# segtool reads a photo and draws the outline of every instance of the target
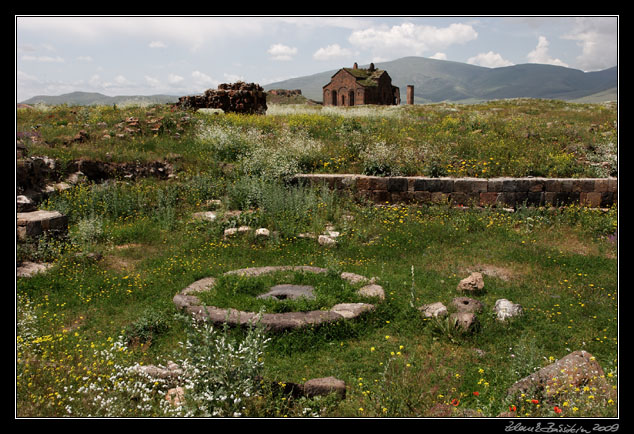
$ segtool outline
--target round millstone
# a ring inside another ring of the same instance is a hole
[[[259,299],[269,299],[271,298],[279,300],[284,300],[288,299],[292,300],[297,299],[302,297],[310,300],[314,300],[315,296],[313,292],[314,288],[313,286],[305,285],[282,284],[271,287],[267,293],[262,294],[257,297]]]

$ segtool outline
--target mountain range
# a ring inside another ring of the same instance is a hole
[[[20,104],[34,105],[35,104],[60,105],[64,104],[71,105],[87,106],[94,105],[104,105],[149,104],[153,104],[174,103],[178,101],[179,96],[157,94],[159,95],[149,95],[107,96],[100,93],[77,91],[56,96],[38,95],[21,102]]]
[[[522,64],[504,67],[489,68],[458,62],[418,57],[405,57],[392,61],[376,63],[376,67],[387,71],[392,79],[392,84],[400,88],[401,100],[405,102],[406,89],[409,84],[414,86],[414,104],[440,102],[475,103],[489,100],[511,98],[529,98],[558,99],[576,102],[600,102],[618,99],[618,66],[599,71],[588,72],[566,67],[541,64]],[[99,93],[73,92],[57,96],[35,96],[20,103],[26,104],[111,105],[121,105],[133,103],[173,103],[178,101],[178,95],[161,95],[107,96]],[[322,101],[322,88],[338,70],[332,70],[263,85],[264,90],[279,89],[300,89],[304,97],[316,101]],[[368,65],[359,65],[362,69]]]
[[[532,98],[555,99],[582,102],[598,102],[617,99],[618,70],[616,66],[602,71],[586,72],[571,68],[542,64],[522,64],[504,67],[490,68],[457,62],[419,57],[405,57],[393,61],[376,63],[375,68],[386,70],[392,79],[392,84],[400,88],[401,99],[404,103],[407,85],[414,85],[414,103],[449,102],[472,103],[495,99],[516,98]],[[317,101],[322,101],[322,88],[338,70],[333,70],[307,76],[290,79],[263,86],[265,90],[280,88],[287,89],[301,89],[304,96]],[[353,65],[341,65],[349,67]]]

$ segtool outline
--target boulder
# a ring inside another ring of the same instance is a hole
[[[459,312],[466,312],[477,313],[483,311],[483,304],[479,301],[475,299],[467,297],[457,297],[452,300],[451,305]]]
[[[484,287],[484,283],[482,274],[478,272],[473,272],[466,278],[461,280],[458,285],[457,289],[461,291],[468,292],[477,292],[481,291]]]
[[[30,277],[35,274],[39,273],[44,272],[50,268],[53,264],[44,263],[24,262],[17,268],[16,277]]]
[[[367,311],[373,310],[374,306],[370,304],[362,303],[343,303],[333,306],[329,311],[339,314],[345,318],[348,319],[356,317]]]
[[[512,302],[506,299],[498,299],[495,304],[495,312],[496,310],[498,320],[504,321],[508,318],[519,316],[523,314],[523,309],[521,305]]]
[[[193,214],[193,218],[197,220],[206,221],[212,222],[216,220],[217,216],[216,212],[210,211],[204,211],[202,212],[197,212]]]
[[[367,297],[377,297],[382,300],[386,299],[385,298],[385,294],[384,289],[379,285],[375,284],[371,284],[363,287],[358,290],[357,293],[362,296]]]
[[[329,236],[325,235],[319,235],[318,239],[318,243],[323,246],[335,246],[337,243],[337,241]]]
[[[266,228],[258,228],[255,233],[256,237],[261,238],[268,238],[270,235],[270,231]]]
[[[507,391],[509,396],[515,396],[521,393],[536,393],[544,397],[547,401],[552,399],[556,400],[560,399],[562,393],[587,386],[591,388],[596,388],[594,395],[601,395],[607,398],[615,399],[616,391],[608,384],[603,370],[593,355],[585,351],[581,350],[570,353],[559,360],[516,382]]]
[[[427,304],[420,307],[418,309],[423,317],[423,318],[442,317],[448,315],[448,311],[446,307],[442,302],[434,302],[436,303]]]
[[[333,393],[337,394],[341,399],[345,399],[346,389],[345,382],[334,377],[330,375],[330,377],[317,378],[309,380],[303,384],[303,394],[307,397],[311,398],[317,396],[324,396]]]
[[[177,407],[183,405],[185,401],[185,389],[179,386],[168,390],[165,398],[172,406]]]
[[[450,315],[450,320],[456,321],[456,326],[466,332],[473,331],[477,327],[478,323],[477,317],[474,313],[470,312],[457,312]]]

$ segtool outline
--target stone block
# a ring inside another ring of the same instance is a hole
[[[378,203],[385,203],[390,201],[391,199],[391,194],[385,190],[373,190],[371,193],[371,200]]]
[[[38,210],[30,212],[17,213],[17,220],[16,224],[19,236],[30,237],[36,237],[41,235],[46,232],[50,232],[56,234],[62,234],[67,232],[68,221],[68,217],[57,211]]]
[[[369,178],[369,184],[370,190],[378,190],[387,191],[387,178],[381,177],[373,177]]]
[[[583,192],[590,192],[594,191],[594,180],[592,179],[576,179],[574,180],[573,181],[572,192],[580,193]]]
[[[546,193],[547,192],[560,192],[562,188],[561,181],[560,179],[547,179],[544,185]]]
[[[616,178],[608,178],[608,191],[611,192],[617,192],[618,190],[618,179]]]
[[[407,178],[401,177],[391,177],[387,179],[387,190],[391,192],[404,192],[408,190],[408,182]]]
[[[356,181],[356,187],[357,191],[362,191],[371,190],[370,185],[370,178],[366,176],[359,176]]]
[[[541,192],[545,191],[545,185],[546,179],[544,178],[535,178],[530,180],[529,179],[528,191],[531,192]]]
[[[432,192],[431,195],[431,199],[432,203],[440,204],[444,204],[448,203],[449,199],[449,195],[448,193],[438,192]]]
[[[597,192],[607,192],[608,190],[608,186],[609,182],[608,179],[596,179],[594,185],[594,191]]]
[[[497,204],[498,198],[500,194],[501,193],[495,192],[483,192],[479,194],[479,205],[482,206],[492,206],[496,204]]]
[[[431,193],[427,191],[416,191],[412,192],[413,196],[415,202],[422,203],[428,203],[432,201],[432,193]]]
[[[539,191],[533,192],[534,191],[530,191],[526,193],[527,195],[527,200],[526,198],[527,205],[532,206],[543,206],[545,202],[544,197],[544,193]]]
[[[502,192],[503,190],[503,185],[504,179],[502,178],[492,178],[487,180],[487,192]]]
[[[450,178],[421,178],[414,181],[414,191],[428,191],[434,193],[436,192],[449,193],[453,192],[454,188],[454,180]]]
[[[602,192],[580,192],[580,204],[587,207],[596,208],[600,207],[602,202]]]

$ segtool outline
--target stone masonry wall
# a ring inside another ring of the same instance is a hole
[[[316,186],[324,184],[334,189],[349,190],[360,196],[378,203],[449,203],[453,205],[474,206],[503,206],[514,207],[523,205],[534,206],[557,206],[573,204],[579,204],[595,208],[601,207],[605,208],[617,203],[618,193],[618,178],[492,178],[488,179],[472,178],[389,177],[342,174],[301,174],[294,177],[297,182]]]
[[[202,108],[210,108],[221,109],[226,112],[244,113],[251,114],[263,114],[267,111],[266,94],[261,86],[255,83],[245,83],[240,81],[232,84],[220,84],[217,90],[209,89],[205,91],[203,95],[184,96],[179,98],[179,106],[187,108],[191,108],[196,110]]]

